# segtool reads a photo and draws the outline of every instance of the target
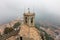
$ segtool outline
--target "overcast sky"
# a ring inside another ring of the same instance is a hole
[[[60,24],[59,20],[60,22],[60,0],[0,0],[0,24],[6,23],[11,21],[11,20],[16,18],[18,16],[22,17],[22,16],[25,10],[26,12],[27,8],[30,8],[30,10],[35,12],[37,16],[37,19],[39,17],[41,19],[50,21],[51,18],[51,20],[55,19],[54,22],[58,21],[57,24],[59,22]]]

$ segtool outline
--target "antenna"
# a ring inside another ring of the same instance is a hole
[[[28,13],[30,13],[30,9],[28,7]]]

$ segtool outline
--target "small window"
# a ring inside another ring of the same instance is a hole
[[[27,20],[27,17],[24,18]]]
[[[22,37],[20,37],[20,40],[22,40]]]
[[[31,23],[33,23],[33,16],[31,19]]]
[[[27,24],[27,17],[25,17],[25,21]]]

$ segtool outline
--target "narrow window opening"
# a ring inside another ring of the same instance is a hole
[[[22,37],[20,37],[20,40],[22,40]]]
[[[31,18],[31,23],[33,23],[33,18]]]
[[[27,17],[25,17],[25,21],[27,24]]]

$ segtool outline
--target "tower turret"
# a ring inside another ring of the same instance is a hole
[[[29,26],[34,26],[35,25],[34,21],[35,17],[35,13],[31,13],[29,8],[28,7],[28,12],[26,13],[24,13],[24,23],[28,25]]]

